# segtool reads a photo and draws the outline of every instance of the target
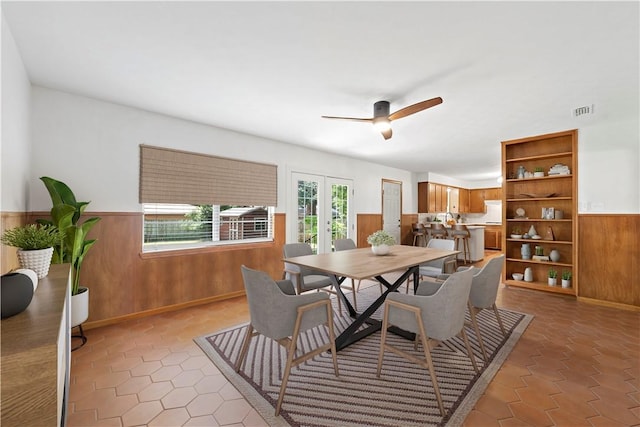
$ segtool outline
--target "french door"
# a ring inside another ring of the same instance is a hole
[[[302,242],[310,244],[315,253],[332,252],[332,243],[335,239],[351,237],[353,232],[351,205],[351,201],[353,194],[353,185],[351,180],[304,173],[292,172],[291,186],[291,205],[288,224],[288,242]]]

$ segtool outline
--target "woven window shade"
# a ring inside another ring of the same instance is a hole
[[[225,158],[152,146],[140,145],[140,174],[139,199],[140,203],[173,203],[249,206],[277,206],[277,165],[272,165]]]

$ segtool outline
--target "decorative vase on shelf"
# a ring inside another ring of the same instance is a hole
[[[531,268],[530,267],[526,267],[524,273],[524,281],[528,282],[532,282],[533,280],[533,273]]]
[[[531,248],[529,243],[524,243],[526,244],[522,244],[521,249],[521,253],[522,259],[527,260],[531,259]]]
[[[531,226],[528,232],[528,235],[532,237],[533,236],[537,235],[537,232],[534,226],[535,225],[531,225]]]
[[[390,248],[389,246],[385,244],[380,244],[382,245],[371,246],[372,252],[376,255],[386,255],[390,252]]]
[[[549,256],[551,261],[554,262],[558,262],[560,259],[560,253],[555,249],[554,249],[550,251]]]
[[[568,280],[562,279],[562,288],[571,288],[571,280]]]
[[[556,286],[557,284],[557,278],[548,278],[548,285],[551,286]]]

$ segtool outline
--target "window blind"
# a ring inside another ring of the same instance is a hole
[[[227,205],[244,206],[277,206],[277,166],[268,164],[233,159],[140,144],[140,170],[139,199],[140,203],[175,203]]]

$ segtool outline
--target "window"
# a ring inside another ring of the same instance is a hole
[[[226,244],[268,241],[273,239],[272,230],[273,208],[267,207],[172,204],[144,204],[144,228],[143,251],[172,250]]]
[[[144,227],[143,250],[148,251],[186,248],[254,241],[267,241],[273,239],[273,213],[277,200],[277,166],[273,165],[226,158],[165,148],[140,145],[140,179],[139,196],[144,212]]]

